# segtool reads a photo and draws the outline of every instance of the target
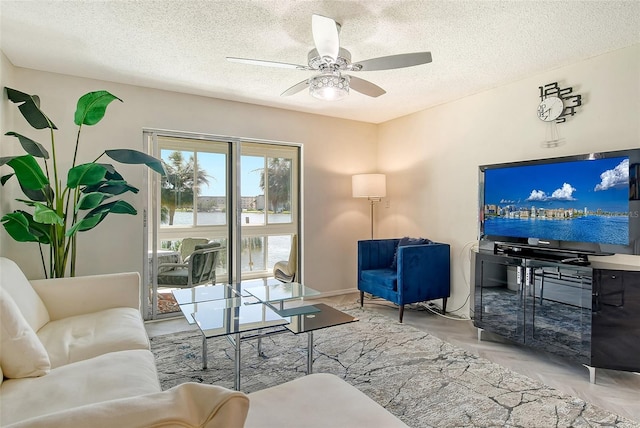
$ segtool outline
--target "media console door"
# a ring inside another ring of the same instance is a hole
[[[596,367],[636,372],[640,371],[640,271],[627,271],[616,269],[594,269],[594,286],[592,328],[592,365]]]
[[[477,253],[475,266],[474,325],[479,328],[492,332],[516,342],[524,343],[524,321],[523,280],[522,276],[524,272],[523,260],[518,258],[487,255]]]
[[[478,327],[514,341],[576,360],[584,364],[590,363],[591,314],[591,269],[585,267],[569,266],[558,263],[501,255],[478,253],[476,257],[475,270],[475,313],[474,324]]]
[[[575,266],[558,263],[535,260],[527,260],[527,268],[530,273],[531,280],[525,308],[525,344],[540,349],[575,360],[583,364],[591,365],[592,269],[587,267]]]

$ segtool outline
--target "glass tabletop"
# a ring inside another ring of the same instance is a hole
[[[179,305],[179,307],[189,324],[194,324],[195,322],[193,315],[194,313],[198,312],[221,309],[236,307],[245,304],[249,304],[252,299],[254,303],[260,303],[256,298],[250,298],[242,299],[240,296],[228,299],[222,299],[207,301],[183,304]]]
[[[204,285],[186,289],[176,289],[172,291],[178,305],[192,304],[197,302],[201,302],[225,299],[239,296],[239,294],[231,287],[226,284],[220,284],[216,285]]]
[[[255,303],[255,299],[239,297],[220,301],[211,301],[194,304],[192,313],[189,318],[193,318],[206,338],[228,335],[284,325],[290,321],[280,316],[268,306],[263,304],[244,304],[248,303]]]
[[[282,284],[283,283],[273,278],[258,278],[256,279],[248,280],[244,280],[239,283],[228,284],[228,286],[233,288],[235,292],[245,297],[252,295],[247,290],[250,288],[254,288],[266,286],[270,286]]]
[[[312,331],[358,321],[356,317],[343,312],[322,303],[301,307],[302,308],[314,308],[314,311],[310,311],[289,317],[289,323],[285,327],[295,334],[311,332]]]
[[[321,292],[292,281],[291,283],[282,283],[262,285],[260,286],[247,288],[244,290],[263,302],[274,303],[314,296],[318,296]]]

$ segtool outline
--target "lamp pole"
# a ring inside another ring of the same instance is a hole
[[[352,177],[352,196],[358,198],[367,198],[370,203],[370,239],[374,240],[374,203],[382,201],[382,197],[386,196],[386,178],[384,174],[357,174]]]
[[[373,240],[374,236],[374,201],[371,197],[370,199],[370,216],[371,226],[370,224],[371,230],[371,240]]]

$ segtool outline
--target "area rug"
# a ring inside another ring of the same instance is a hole
[[[358,322],[314,332],[314,372],[333,373],[349,382],[412,427],[640,427],[638,423],[603,410],[580,399],[567,395],[445,342],[429,334],[380,314],[355,307],[341,309],[359,318]],[[201,382],[233,388],[233,348],[225,338],[209,339],[209,369],[202,371],[201,350],[201,335],[195,331],[152,337],[151,346],[156,358],[161,384],[164,390],[184,382]],[[242,343],[241,390],[248,393],[279,384],[306,375],[307,336],[287,333],[263,339],[262,350],[265,356],[257,356],[257,341],[251,340]]]

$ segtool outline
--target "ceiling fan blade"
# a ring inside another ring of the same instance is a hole
[[[315,46],[321,58],[327,56],[331,58],[335,61],[339,52],[339,31],[340,25],[333,19],[319,15],[314,14],[312,17],[312,30]]]
[[[247,64],[262,66],[282,68],[291,69],[308,70],[310,69],[308,66],[279,62],[252,59],[233,57],[226,57],[227,60],[231,62]]]
[[[366,80],[358,78],[353,76],[349,76],[350,80],[349,84],[350,88],[365,95],[372,97],[378,97],[386,93],[386,91],[380,87]]]
[[[361,67],[359,71],[370,71],[394,69],[414,66],[429,63],[433,60],[430,52],[417,52],[413,53],[401,54],[375,58],[355,63],[353,64]]]
[[[307,79],[296,84],[284,91],[281,95],[282,96],[288,96],[293,95],[299,92],[308,87],[308,79]]]

